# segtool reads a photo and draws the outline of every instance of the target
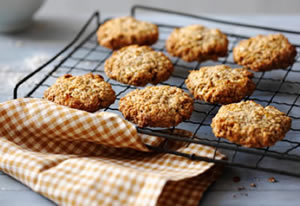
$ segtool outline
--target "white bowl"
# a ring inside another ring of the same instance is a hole
[[[32,18],[35,12],[40,8],[44,1],[45,0],[0,0],[0,32],[14,32],[22,30],[28,27],[32,22]]]

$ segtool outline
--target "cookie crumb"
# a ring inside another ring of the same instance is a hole
[[[273,177],[271,177],[267,180],[272,183],[276,183],[278,181]]]
[[[252,187],[256,187],[256,184],[255,183],[251,183],[250,186]]]
[[[236,182],[240,182],[240,177],[239,176],[235,176],[232,178],[233,182],[238,183]]]
[[[243,187],[238,187],[238,191],[241,191],[246,189],[246,188],[242,186]]]

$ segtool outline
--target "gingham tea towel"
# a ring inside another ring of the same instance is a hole
[[[130,205],[134,206],[167,205],[197,205],[205,189],[216,179],[221,170],[210,163],[199,161],[194,161],[181,157],[168,154],[151,153],[144,144],[156,145],[161,143],[161,138],[138,134],[134,126],[117,115],[105,112],[95,113],[90,113],[65,107],[40,99],[17,99],[0,104],[0,169],[60,205],[80,205],[84,206],[101,205]],[[191,144],[186,147],[178,147],[179,151],[191,154],[195,153],[207,157],[214,155],[214,149],[206,146]],[[220,153],[216,153],[216,158],[224,158]]]

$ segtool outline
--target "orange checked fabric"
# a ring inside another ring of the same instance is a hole
[[[192,206],[197,205],[207,187],[214,181],[220,173],[220,168],[203,161],[192,161],[186,158],[167,154],[160,154],[149,151],[144,143],[154,146],[162,143],[163,138],[139,134],[133,125],[114,114],[105,112],[91,113],[73,109],[40,99],[17,99],[0,104],[0,169],[56,203],[60,205],[78,205],[82,206],[111,205],[151,206],[158,205],[183,205]],[[184,145],[173,142],[173,146],[179,151],[190,154],[195,154],[207,157],[215,156],[219,159],[224,157],[213,148],[196,144]]]

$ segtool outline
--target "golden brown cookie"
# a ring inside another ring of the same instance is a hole
[[[138,86],[144,86],[148,83],[156,84],[163,81],[167,80],[173,71],[174,70],[173,65],[169,58],[161,52],[156,52],[150,46],[145,46],[131,45],[114,52],[110,58],[106,60],[105,65],[105,73],[111,78],[120,82],[127,84]]]
[[[181,89],[175,87],[167,86],[149,86],[143,89],[137,89],[129,93],[122,98],[119,103],[119,109],[127,120],[131,121],[136,124],[140,127],[144,127],[148,126],[153,127],[170,127],[175,126],[184,120],[189,119],[192,113],[193,109],[193,99],[186,93]]]
[[[246,101],[244,102],[237,103],[226,105],[221,107],[216,116],[213,118],[211,126],[214,133],[216,137],[220,137],[225,138],[232,142],[248,147],[265,147],[274,145],[278,141],[283,139],[285,135],[289,130],[291,126],[291,118],[285,114],[274,107],[270,106],[264,107],[258,104],[253,101]]]
[[[179,57],[188,62],[195,61],[216,60],[220,57],[226,56],[227,52],[228,43],[227,36],[218,29],[210,29],[200,25],[192,25],[181,28],[176,28],[171,34],[168,38],[166,42],[166,48],[169,53],[174,56]]]
[[[290,44],[288,40],[284,35],[280,34],[271,34],[269,35],[260,35],[244,40],[240,41],[237,46],[233,49],[233,53],[234,61],[238,64],[242,65],[255,71],[266,71],[274,69],[285,68],[291,65],[295,61],[295,57],[297,52],[294,46]]]
[[[254,74],[245,69],[241,68],[233,69],[231,67],[224,65],[219,65],[215,66],[211,66],[203,67],[198,70],[191,71],[188,77],[185,82],[189,90],[193,95],[197,99],[212,103],[227,104],[240,101],[246,96],[251,95],[254,90],[256,86],[252,79]]]
[[[105,47],[112,49],[118,49],[122,47],[134,44],[143,45],[151,45],[155,43],[158,39],[159,32],[158,31],[158,27],[154,24],[148,22],[140,21],[132,17],[122,17],[120,18],[115,18],[108,21],[101,25],[97,31],[97,35],[99,44]]]
[[[67,74],[63,76],[58,78],[54,84],[46,90],[44,94],[44,98],[55,103],[77,109],[84,110],[89,112],[93,112],[98,110],[98,109],[107,107],[113,103],[116,98],[115,93],[110,84],[104,81],[103,76],[89,73],[82,76],[72,76],[71,74]]]

